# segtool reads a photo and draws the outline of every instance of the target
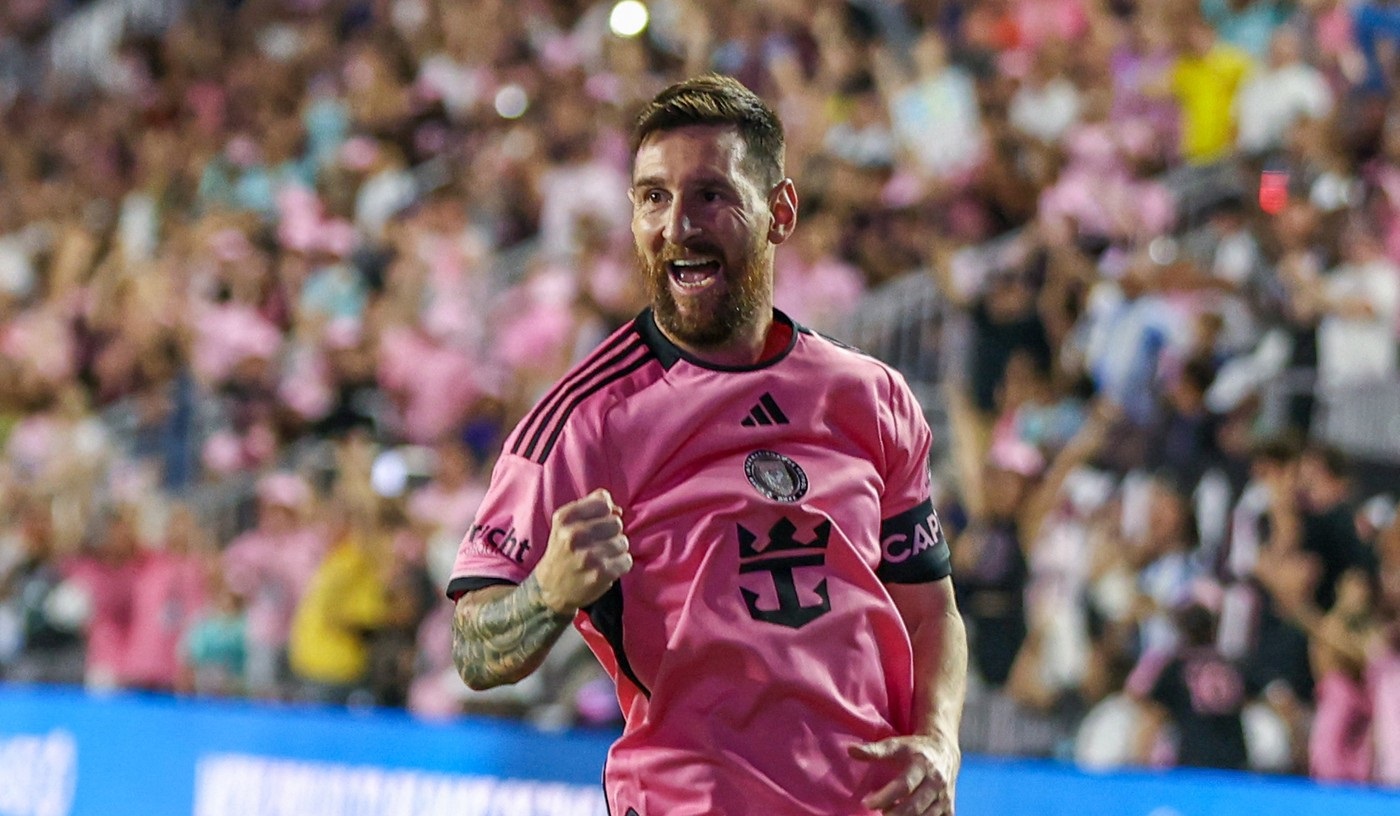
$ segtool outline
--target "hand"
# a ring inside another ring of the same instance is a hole
[[[1078,460],[1088,459],[1096,454],[1102,449],[1114,427],[1121,421],[1123,414],[1122,408],[1108,398],[1099,398],[1092,403],[1083,423],[1078,431],[1065,445],[1069,457]]]
[[[550,535],[545,552],[534,573],[546,605],[561,615],[571,615],[599,598],[619,578],[632,568],[633,562],[621,520],[621,510],[614,504],[608,491],[599,489],[579,499],[561,506],[553,515]]]
[[[862,800],[864,806],[892,816],[954,816],[955,787],[961,756],[955,740],[943,734],[892,737],[877,742],[850,746],[849,755],[855,759],[891,763],[903,769],[891,782]]]

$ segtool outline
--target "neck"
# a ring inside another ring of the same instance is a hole
[[[778,354],[786,347],[787,333],[778,329],[786,329],[785,325],[778,324],[773,318],[772,309],[768,308],[760,313],[753,323],[737,332],[734,337],[721,345],[700,347],[678,339],[658,323],[658,327],[671,342],[691,356],[708,364],[725,367],[743,367],[757,364]]]

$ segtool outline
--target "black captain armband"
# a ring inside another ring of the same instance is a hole
[[[876,575],[882,582],[908,584],[935,581],[951,575],[950,551],[931,501],[926,501],[896,516],[882,521],[880,531],[881,561]]]

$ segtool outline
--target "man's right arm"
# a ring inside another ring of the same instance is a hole
[[[476,691],[519,681],[539,667],[551,647],[579,609],[592,603],[633,566],[627,539],[622,530],[621,513],[608,492],[600,489],[559,508],[554,514],[546,551],[532,573],[517,586],[494,585],[469,592],[457,599],[453,625],[453,654],[456,668],[466,684]]]
[[[458,672],[469,687],[479,691],[519,681],[538,668],[550,648],[570,622],[572,616],[556,612],[544,603],[543,596],[535,576],[531,575],[519,586],[493,586],[466,593],[456,603],[453,625],[453,656]]]

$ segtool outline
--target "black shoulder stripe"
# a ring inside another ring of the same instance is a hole
[[[554,421],[560,409],[577,390],[585,387],[594,379],[605,374],[645,345],[635,335],[623,334],[603,347],[552,388],[521,424],[510,453],[528,458],[539,443],[541,437]]]
[[[636,336],[634,330],[618,333],[606,340],[591,352],[570,372],[550,389],[529,412],[519,425],[516,444],[512,448],[511,452],[518,455],[521,442],[527,438],[532,428],[538,423],[544,421],[547,413],[563,400],[565,392],[578,381],[586,378],[603,359]]]
[[[591,386],[575,395],[565,408],[554,425],[553,430],[538,456],[537,463],[542,464],[552,450],[570,414],[586,399],[603,388],[633,373],[649,362],[658,360],[654,354],[648,349],[643,355],[624,367],[612,370],[601,378],[596,380]],[[526,458],[533,458],[534,441],[526,452]]]

